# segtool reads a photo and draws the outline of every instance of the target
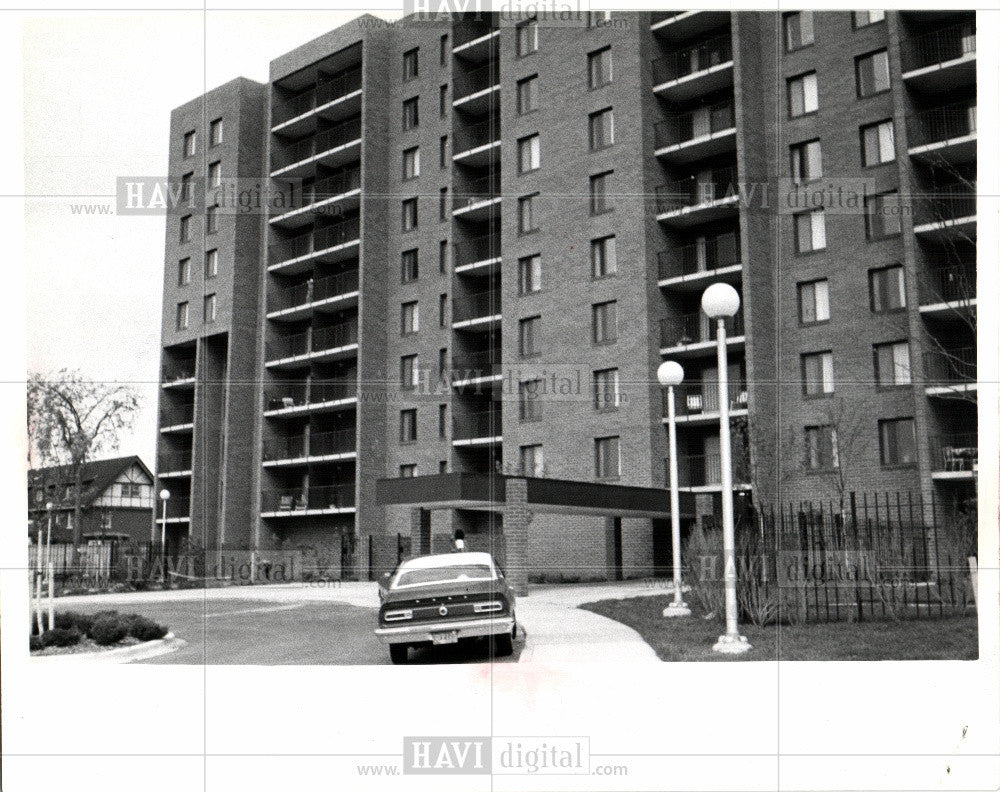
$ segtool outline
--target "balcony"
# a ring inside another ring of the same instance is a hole
[[[455,27],[455,43],[452,51],[454,55],[468,62],[479,63],[486,61],[496,52],[496,43],[499,39],[500,32],[499,28],[467,30],[462,31],[459,27]]]
[[[268,222],[274,227],[292,229],[301,227],[315,221],[316,217],[337,214],[359,207],[360,201],[360,167],[355,167],[335,175],[304,186],[301,193],[298,207],[271,218]]]
[[[681,489],[704,492],[721,491],[722,478],[721,471],[721,453],[705,453],[703,454],[678,454],[678,484]],[[750,477],[749,454],[745,451],[741,453],[734,449],[733,456],[732,473],[734,490],[744,490],[750,488]],[[669,488],[669,471],[667,477],[667,485]]]
[[[727,101],[673,116],[655,125],[655,155],[668,162],[686,163],[736,150],[736,134],[733,101]]]
[[[158,458],[157,478],[161,478],[190,476],[192,471],[192,453],[189,449],[185,451],[171,452],[160,454]]]
[[[465,387],[498,381],[502,378],[502,372],[499,349],[488,350],[455,356],[452,362],[452,386],[457,387]]]
[[[271,177],[276,178],[298,178],[307,176],[315,171],[316,166],[321,164],[329,168],[341,167],[359,159],[361,138],[361,120],[359,116],[339,123],[332,127],[294,143],[276,147],[272,159],[272,168]]]
[[[499,163],[501,146],[500,133],[501,126],[499,118],[491,118],[469,125],[456,125],[454,133],[453,159],[456,164],[467,165],[477,167],[487,167],[491,162]]]
[[[652,64],[654,92],[659,96],[671,102],[678,102],[715,92],[733,84],[733,67],[731,34],[727,32],[695,46],[689,47],[657,59]]]
[[[714,382],[691,382],[675,387],[675,415],[678,423],[718,422],[719,412],[718,383]],[[729,382],[728,387],[729,401],[728,406],[731,417],[746,415],[748,407],[748,395],[747,384],[740,382]],[[667,393],[665,389],[662,396],[663,418],[665,424],[668,420]]]
[[[976,33],[974,21],[967,21],[901,42],[902,77],[906,84],[922,92],[931,93],[949,91],[961,86],[974,86],[976,78]]]
[[[304,271],[314,262],[337,262],[356,256],[360,238],[360,218],[353,217],[334,224],[279,241],[269,247],[270,262],[269,271],[278,271],[290,273]]]
[[[651,14],[651,31],[662,39],[673,41],[688,39],[704,34],[729,22],[730,12],[706,11],[684,11],[682,12],[655,12]]]
[[[332,120],[360,111],[362,82],[362,71],[359,67],[332,78],[319,80],[315,86],[293,97],[275,102],[272,118],[272,132],[293,133],[307,122],[317,117]]]
[[[314,310],[330,309],[339,310],[350,305],[356,305],[359,292],[359,270],[350,270],[339,274],[309,280],[291,287],[272,289],[270,296],[270,309],[267,315],[268,319],[294,321],[306,317]]]
[[[478,115],[489,111],[491,107],[499,98],[500,85],[498,64],[492,60],[482,65],[470,70],[455,69],[453,73],[454,87],[453,107],[472,114]]]
[[[347,357],[356,354],[358,338],[357,323],[347,323],[285,336],[278,336],[267,344],[266,358],[268,367],[292,367],[319,359],[331,359]]]
[[[488,269],[498,268],[501,259],[500,244],[500,232],[493,233],[471,238],[466,241],[457,243],[453,247],[453,265],[456,274],[473,272],[479,274]]]
[[[177,524],[190,522],[190,498],[176,497],[172,495],[167,501],[166,512],[166,524]],[[155,512],[157,524],[163,524],[163,508],[162,503],[157,505]]]
[[[469,220],[477,222],[481,222],[494,217],[498,217],[501,199],[500,189],[501,183],[499,171],[479,178],[469,180],[465,189],[460,192],[456,191],[453,201],[453,216],[457,219]]]
[[[656,213],[659,221],[671,226],[684,227],[736,216],[739,208],[739,188],[736,168],[726,167],[711,170],[663,185],[656,187]]]
[[[938,267],[931,270],[922,286],[920,312],[924,314],[950,314],[964,311],[976,305],[976,268],[974,262],[964,262],[953,265]]]
[[[192,400],[170,405],[166,405],[161,408],[159,425],[161,433],[186,432],[193,430],[194,418],[194,402]]]
[[[195,382],[195,362],[192,360],[187,362],[164,366],[161,372],[161,382],[163,388],[187,389],[193,389]]]
[[[967,398],[977,390],[977,351],[975,346],[936,349],[924,353],[925,391],[930,396]]]
[[[269,518],[320,515],[324,514],[353,513],[355,509],[355,484],[350,484],[265,490],[261,491],[261,517]]]
[[[487,409],[472,411],[456,417],[453,426],[453,445],[462,447],[493,444],[502,442],[502,413],[499,406]]]
[[[660,251],[658,258],[659,285],[663,288],[684,292],[700,291],[710,283],[720,279],[734,284],[740,280],[742,270],[740,236],[736,231],[712,237],[700,237],[697,242],[682,247]]]
[[[915,200],[914,233],[932,239],[943,240],[951,237],[968,238],[974,237],[976,233],[976,215],[977,211],[975,185],[956,183],[932,189],[927,197]]]
[[[941,480],[956,479],[973,479],[978,469],[978,437],[976,433],[949,433],[930,438],[930,446],[932,478]]]
[[[351,380],[303,380],[278,383],[266,389],[264,415],[268,417],[293,417],[307,413],[328,411],[350,407],[357,403],[358,382]]]
[[[339,461],[356,456],[356,430],[352,428],[328,432],[297,435],[273,438],[265,442],[263,456],[264,465],[268,467],[294,465],[312,462]]]
[[[660,340],[661,354],[671,354],[690,357],[714,353],[717,339],[717,323],[699,310],[676,318],[662,320],[660,324]],[[745,342],[744,333],[743,314],[741,309],[734,317],[725,320],[727,347],[740,346]]]
[[[487,330],[492,329],[500,324],[501,318],[501,294],[499,289],[493,289],[462,297],[457,297],[453,299],[452,325],[454,329],[464,329]]]
[[[977,135],[977,103],[967,101],[940,107],[910,116],[907,124],[910,156],[932,165],[957,165],[973,161],[976,157]]]

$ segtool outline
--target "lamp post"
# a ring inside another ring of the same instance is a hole
[[[161,573],[164,586],[166,586],[166,539],[167,517],[167,502],[170,497],[170,492],[165,487],[159,493],[162,505],[161,555]]]
[[[674,599],[662,612],[663,617],[674,617],[690,615],[691,611],[683,600],[681,589],[681,553],[676,432],[674,387],[680,385],[683,380],[684,374],[682,366],[674,361],[665,361],[658,367],[657,376],[660,386],[667,387],[669,468],[670,507],[672,539]]]
[[[54,590],[54,568],[51,555],[51,537],[53,518],[54,504],[51,500],[46,503],[47,517],[46,548],[45,550],[46,572],[48,579],[49,602],[48,613],[48,628],[51,630],[54,626],[53,602]]]
[[[703,292],[701,303],[702,309],[709,318],[717,322],[717,363],[720,439],[721,496],[722,500],[726,630],[713,647],[713,651],[731,654],[740,654],[752,649],[745,636],[739,635],[736,591],[735,536],[733,505],[733,484],[731,446],[731,431],[729,419],[728,371],[725,320],[735,315],[740,308],[740,298],[737,292],[731,285],[719,282],[711,285]]]

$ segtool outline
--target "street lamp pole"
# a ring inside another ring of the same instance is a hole
[[[54,567],[51,554],[51,537],[54,506],[54,502],[50,501],[46,503],[47,517],[46,548],[45,552],[46,566],[46,572],[48,579],[49,602],[48,613],[48,628],[53,630],[54,624],[53,604],[54,588]]]
[[[725,320],[735,315],[741,306],[738,292],[730,285],[722,282],[710,285],[702,295],[701,306],[706,315],[717,323],[717,367],[720,435],[720,461],[722,493],[723,543],[725,590],[726,631],[712,648],[717,652],[731,654],[740,654],[752,649],[745,636],[739,635],[736,586],[735,539],[731,445],[731,430],[729,416],[728,371]]]
[[[681,550],[679,504],[679,490],[678,477],[674,387],[683,381],[684,372],[682,366],[674,361],[665,361],[658,368],[657,377],[660,384],[667,388],[669,472],[670,506],[672,537],[673,576],[674,600],[661,612],[664,617],[674,617],[690,615],[691,611],[683,600],[681,588]]]
[[[158,493],[162,503],[162,519],[161,542],[161,573],[164,586],[166,586],[166,539],[167,517],[167,502],[170,497],[170,492],[165,488]]]

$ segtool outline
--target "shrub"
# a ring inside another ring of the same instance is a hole
[[[160,639],[164,637],[168,632],[167,628],[145,617],[133,614],[123,618],[127,624],[128,634],[141,641],[147,641]]]
[[[37,651],[43,649],[44,645],[41,640],[40,636],[32,634],[29,638],[29,651]]]
[[[58,628],[68,629],[75,628],[83,634],[87,634],[94,620],[94,616],[70,611],[56,613],[54,619],[54,626]]]
[[[99,645],[105,646],[117,643],[129,634],[128,623],[117,614],[112,615],[108,614],[95,618],[88,635]]]
[[[721,620],[724,616],[724,608],[723,545],[721,531],[713,530],[705,533],[697,525],[692,531],[682,556],[687,568],[685,577],[689,582],[692,592],[707,616],[711,616]]]
[[[65,628],[56,627],[43,633],[40,637],[40,643],[42,647],[56,646],[57,647],[66,647],[76,645],[81,639],[81,633],[75,627]]]

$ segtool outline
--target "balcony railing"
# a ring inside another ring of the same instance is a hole
[[[968,136],[976,132],[977,116],[977,103],[966,101],[932,109],[910,116],[908,126],[910,147],[916,147]]]
[[[499,66],[494,62],[488,62],[476,68],[465,72],[457,70],[453,76],[455,81],[454,100],[458,101],[466,97],[499,84]]]
[[[690,47],[654,60],[652,65],[654,85],[671,82],[732,60],[731,36],[727,33],[710,39],[698,45]]]
[[[735,126],[733,102],[725,101],[711,106],[676,115],[655,125],[655,144],[658,149],[683,143],[715,133]]]
[[[915,225],[922,225],[932,223],[941,223],[958,219],[976,216],[976,194],[974,185],[960,184],[952,184],[941,187],[932,188],[927,195],[915,201]]]
[[[360,168],[355,167],[307,185],[303,186],[299,207],[303,208],[336,196],[349,192],[360,189]]]
[[[681,248],[662,251],[658,254],[658,263],[659,279],[664,279],[685,276],[703,272],[709,272],[741,263],[740,237],[736,231],[712,237],[707,237]]]
[[[191,379],[195,378],[195,363],[193,360],[183,364],[176,364],[169,366],[164,366],[161,373],[162,381],[165,385],[173,382]]]
[[[453,250],[454,264],[456,268],[477,262],[500,258],[500,234],[496,233],[471,238],[466,241],[455,244]]]
[[[354,428],[329,432],[272,438],[264,443],[264,461],[274,461],[348,453],[356,450],[356,433]]]
[[[179,451],[160,454],[158,458],[158,473],[162,473],[177,472],[191,470],[192,466],[192,455],[191,451]]]
[[[700,311],[692,313],[675,318],[663,319],[660,324],[660,346],[663,348],[714,341],[717,339],[717,322]],[[734,317],[725,320],[726,334],[728,338],[744,335],[743,313],[741,309]]]
[[[938,472],[971,472],[977,469],[978,457],[978,436],[974,433],[955,433],[931,437],[930,449],[931,453],[931,470]]]
[[[472,379],[493,376],[501,372],[500,350],[484,350],[477,352],[465,354],[455,357],[452,362],[453,379],[460,381],[466,379]]]
[[[975,347],[959,347],[961,348],[939,349],[925,352],[924,359],[926,381],[927,387],[942,387],[974,384],[977,379],[977,351]]]
[[[500,196],[501,181],[499,171],[479,178],[469,180],[464,190],[456,192],[453,202],[453,209],[458,210],[467,208],[474,205]]]
[[[356,323],[347,323],[275,338],[267,346],[267,359],[271,361],[317,353],[357,343],[358,337],[358,329]]]
[[[454,298],[452,318],[454,323],[474,320],[496,315],[501,312],[501,294],[498,288],[462,297]]]
[[[359,67],[341,75],[318,82],[316,86],[298,95],[279,103],[275,109],[273,124],[277,125],[315,109],[356,91],[360,89],[362,84],[362,71]]]
[[[958,24],[904,41],[901,49],[902,69],[906,72],[948,62],[976,52],[976,36],[975,23],[970,21]]]
[[[270,307],[270,311],[279,311],[294,308],[357,291],[359,287],[359,270],[350,270],[338,274],[309,280],[295,286],[274,290]]]
[[[289,238],[270,246],[270,255],[272,263],[278,263],[286,260],[299,258],[313,253],[358,240],[360,236],[360,222],[358,217],[353,217],[325,227]]]
[[[178,404],[165,406],[161,409],[160,422],[161,427],[189,424],[193,423],[194,417],[194,405],[193,401]]]
[[[314,487],[267,490],[261,491],[261,509],[262,513],[286,512],[293,513],[297,511],[352,508],[355,504],[355,487],[353,483]]]
[[[721,465],[721,453],[709,453],[707,454],[696,454],[678,455],[678,485],[683,488],[692,487],[717,486],[722,484]],[[750,476],[749,455],[745,452],[733,451],[732,476],[734,485],[750,483]],[[667,477],[667,485],[669,488],[669,471]]]
[[[190,499],[172,496],[167,500],[166,511],[167,521],[180,518],[189,518],[191,509],[190,506]],[[162,521],[163,513],[162,500],[157,506],[155,510],[156,519],[158,522]]]
[[[456,416],[453,427],[453,439],[460,440],[490,438],[502,435],[502,411],[498,408],[490,408],[466,413],[460,416]]]
[[[686,383],[675,388],[675,414],[679,417],[688,417],[719,412],[718,384],[714,382]],[[746,410],[748,406],[748,393],[746,384],[739,382],[728,382],[729,410]],[[664,388],[662,396],[663,417],[668,417],[667,400],[667,392]]]
[[[491,25],[484,23],[468,23],[464,24],[456,24],[453,29],[454,41],[453,48],[457,48],[488,35],[498,29]]]
[[[501,126],[498,118],[490,118],[471,125],[456,126],[455,130],[453,151],[456,154],[490,144],[499,140]]]
[[[272,169],[279,169],[307,159],[318,154],[338,147],[359,139],[361,135],[361,117],[354,117],[341,122],[330,128],[297,142],[277,149],[273,162]]]
[[[311,381],[295,381],[283,382],[267,389],[265,393],[265,410],[278,410],[337,401],[357,397],[357,382],[352,380],[313,380]]]
[[[734,196],[739,194],[736,168],[728,167],[714,170],[707,174],[700,174],[656,187],[657,213],[664,213],[706,204]]]
[[[943,302],[965,302],[976,298],[976,270],[975,263],[963,263],[934,268],[928,275],[922,298],[923,304],[933,304]]]

